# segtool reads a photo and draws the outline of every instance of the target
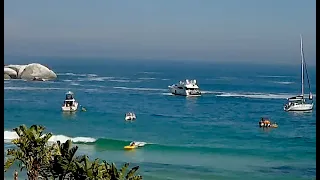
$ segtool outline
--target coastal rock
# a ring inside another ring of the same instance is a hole
[[[17,78],[18,74],[17,76],[17,71],[16,71],[13,69],[6,67],[4,67],[4,74],[10,77],[11,78]]]
[[[4,68],[5,80],[7,77],[7,80],[9,75],[10,79],[20,79],[31,80],[35,77],[44,79],[49,80],[56,79],[57,77],[57,75],[51,70],[45,66],[42,65],[38,63],[31,63],[33,64],[23,65],[5,65]]]
[[[12,78],[7,74],[4,74],[4,80],[8,80]]]
[[[33,63],[31,64],[27,64],[29,65],[25,66],[21,73],[21,74],[20,78],[23,79],[30,80],[36,77],[49,80],[56,79],[57,77],[57,75],[51,70],[45,66],[42,65],[37,63]],[[20,70],[19,71],[20,73]]]

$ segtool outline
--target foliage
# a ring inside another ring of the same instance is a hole
[[[119,171],[116,167],[114,163],[110,164],[104,161],[97,159],[90,161],[89,157],[85,155],[79,156],[75,156],[78,149],[78,146],[72,146],[71,140],[67,140],[64,144],[59,141],[51,145],[48,144],[48,141],[52,135],[51,133],[43,134],[44,128],[43,126],[33,125],[28,129],[24,124],[13,130],[20,136],[16,139],[12,140],[12,143],[16,145],[17,149],[10,149],[6,152],[9,157],[5,163],[4,168],[5,172],[16,160],[20,164],[21,168],[20,170],[27,169],[28,179],[32,180],[41,179],[57,179],[61,180],[66,179],[93,180],[139,180],[143,178],[139,175],[134,175],[139,168],[139,166],[134,167],[127,172],[130,163],[126,163]]]

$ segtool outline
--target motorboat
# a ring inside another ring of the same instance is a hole
[[[201,92],[199,86],[198,88],[197,81],[195,80],[190,80],[186,79],[185,81],[180,81],[179,83],[168,86],[169,89],[171,93],[175,95],[190,96],[201,96]]]
[[[74,97],[74,93],[70,91],[69,90],[66,94],[66,96],[62,107],[62,111],[65,112],[73,112],[77,111],[78,107],[78,103],[75,99]]]
[[[306,64],[304,56],[303,47],[303,42],[301,34],[300,36],[300,43],[301,63],[301,94],[297,96],[291,97],[287,99],[287,103],[284,106],[284,110],[287,111],[311,111],[313,108],[313,99],[310,86],[310,82],[309,78]],[[305,98],[304,95],[304,73],[306,73],[306,76],[309,89],[309,98]],[[307,99],[309,99],[310,102],[307,102]]]
[[[127,114],[126,112],[125,119],[127,121],[132,121],[136,119],[136,115],[132,112],[128,112]]]

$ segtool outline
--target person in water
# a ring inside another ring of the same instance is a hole
[[[130,145],[131,146],[135,146],[135,142],[131,142]]]
[[[14,180],[18,180],[18,173],[15,169],[14,176]]]

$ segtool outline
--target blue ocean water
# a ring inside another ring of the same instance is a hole
[[[300,94],[300,66],[236,64],[228,63],[178,62],[114,61],[63,59],[48,59],[38,61],[47,65],[57,73],[58,77],[57,81],[39,82],[28,82],[20,80],[4,81],[4,127],[5,149],[11,146],[8,141],[14,138],[13,128],[23,124],[29,125],[38,124],[46,126],[48,132],[54,133],[54,140],[64,140],[71,138],[79,148],[79,154],[87,153],[91,159],[98,158],[114,162],[119,166],[125,162],[140,166],[139,172],[144,178],[153,180],[160,179],[262,179],[314,179],[316,172],[316,109],[308,113],[289,113],[282,110],[287,97]],[[187,78],[196,79],[203,92],[203,97],[191,97],[173,96],[168,91],[167,86]],[[61,113],[61,107],[65,94],[69,90],[73,91],[78,102],[87,109],[87,112],[78,112],[72,115]],[[280,126],[276,129],[263,130],[257,126],[261,117],[268,117]],[[126,151],[122,148],[132,140],[147,142],[145,147],[131,151]],[[134,111],[138,117],[135,122],[124,122],[124,114],[129,111]],[[315,94],[315,67],[308,67],[312,90]],[[12,170],[4,175],[11,180]],[[27,63],[21,60],[20,64]]]

